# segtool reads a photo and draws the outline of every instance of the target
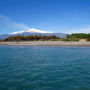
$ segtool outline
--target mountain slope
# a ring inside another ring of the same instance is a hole
[[[46,31],[42,31],[37,29],[31,28],[32,29],[22,31],[10,33],[8,34],[15,34],[28,33],[54,33],[52,32]]]
[[[57,33],[45,31],[43,31],[36,29],[32,28],[32,29],[20,31],[19,32],[15,32],[7,34],[2,34],[0,35],[0,39],[4,39],[8,37],[9,36],[23,35],[25,36],[30,35],[46,35],[46,36],[50,35],[54,35],[61,38],[65,38],[66,36],[66,34],[62,33]]]

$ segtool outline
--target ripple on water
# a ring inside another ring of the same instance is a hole
[[[51,47],[43,47],[39,46],[31,47],[19,47],[13,46],[5,47],[7,46],[4,46],[0,47],[0,86],[0,90],[39,90],[50,90],[48,89],[55,90],[67,90],[65,89],[72,90],[90,90],[90,51],[90,47]]]

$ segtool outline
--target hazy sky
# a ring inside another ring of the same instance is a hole
[[[42,30],[57,32],[67,32],[65,33],[79,32],[90,33],[90,0],[0,0],[0,33],[8,33],[21,30],[25,30],[30,28],[34,28]]]

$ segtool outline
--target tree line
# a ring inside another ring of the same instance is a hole
[[[43,35],[44,36],[40,35],[31,35],[27,36],[20,35],[16,36],[10,36],[3,41],[34,41],[43,40],[41,41],[49,40],[53,40],[60,39],[60,38],[54,35],[47,36]]]
[[[82,39],[87,39],[85,40],[90,41],[90,34],[78,33],[76,34],[69,34],[66,36],[66,40],[69,41],[78,41]]]
[[[86,39],[86,41],[90,41],[90,34],[78,33],[76,34],[68,34],[67,33],[66,38],[61,38],[54,35],[47,36],[43,35],[32,35],[26,36],[20,35],[14,36],[10,36],[3,40],[0,40],[1,42],[4,41],[49,41],[47,40],[54,41],[78,41],[82,39]]]

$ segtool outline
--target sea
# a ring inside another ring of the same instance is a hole
[[[90,47],[70,47],[52,46],[0,46],[0,90],[90,90]]]

